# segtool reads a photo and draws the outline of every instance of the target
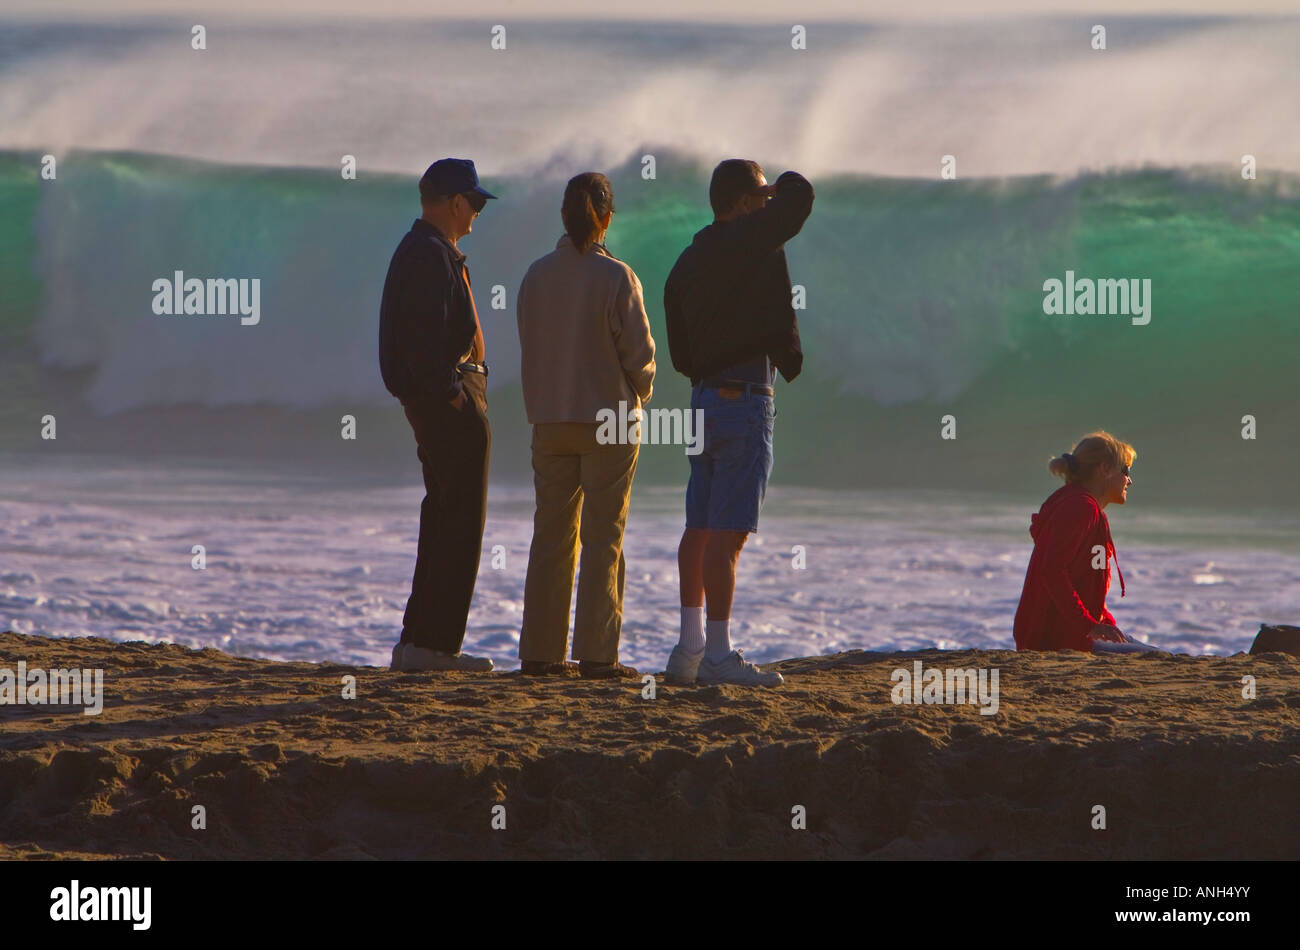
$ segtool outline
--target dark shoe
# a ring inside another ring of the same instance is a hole
[[[521,674],[528,676],[541,676],[550,675],[569,676],[579,672],[579,664],[572,661],[549,662],[543,661],[521,661]]]
[[[634,679],[640,676],[637,670],[617,662],[607,663],[588,661],[580,661],[579,667],[581,677],[589,679],[626,678]]]

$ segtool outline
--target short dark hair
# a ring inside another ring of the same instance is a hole
[[[761,166],[755,161],[740,159],[728,159],[719,163],[713,171],[709,191],[710,204],[715,215],[726,213],[741,199],[759,189],[761,177],[763,173]]]

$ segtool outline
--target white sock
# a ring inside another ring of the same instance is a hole
[[[729,619],[724,620],[706,620],[706,658],[713,662],[717,662],[726,658],[732,651],[729,636]]]
[[[679,644],[682,650],[690,654],[697,654],[705,649],[704,618],[704,606],[697,607],[681,607],[681,632]]]

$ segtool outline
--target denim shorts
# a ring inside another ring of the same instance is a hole
[[[692,391],[691,410],[703,410],[703,448],[698,454],[689,455],[690,473],[686,496],[686,527],[691,528],[757,532],[759,512],[773,464],[773,440],[775,409],[773,397],[745,392],[735,398],[725,398],[714,388],[694,387]]]

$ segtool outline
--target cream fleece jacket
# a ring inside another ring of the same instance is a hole
[[[520,340],[522,389],[529,423],[596,422],[598,410],[609,409],[617,413],[622,400],[630,410],[650,400],[653,390],[655,346],[644,307],[641,283],[630,267],[597,245],[580,254],[566,233],[559,240],[554,251],[533,262],[523,279],[517,299],[517,320]]]

